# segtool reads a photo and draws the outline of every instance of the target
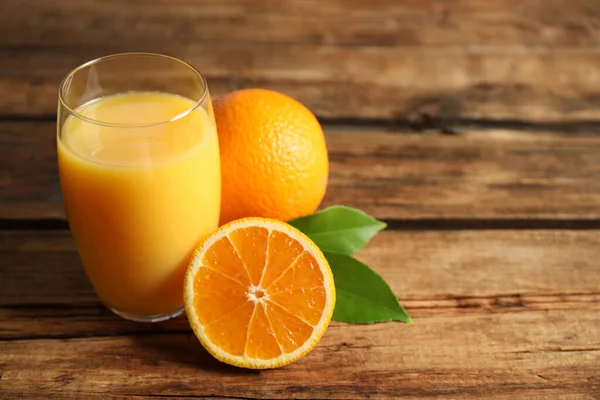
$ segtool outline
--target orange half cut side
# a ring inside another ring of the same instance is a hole
[[[318,247],[300,231],[281,221],[262,218],[244,218],[224,225],[208,237],[194,254],[186,274],[184,286],[185,306],[190,325],[203,346],[218,360],[239,367],[258,369],[281,367],[297,360],[313,349],[324,333],[331,319],[335,303],[335,290],[333,278],[329,265]]]

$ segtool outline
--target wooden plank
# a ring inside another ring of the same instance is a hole
[[[201,399],[208,398],[218,400],[229,400],[233,399],[242,400],[253,400],[247,396],[241,397],[225,397],[209,395],[208,397],[180,396],[162,396],[150,395],[146,396],[140,395],[121,395],[117,396],[104,394],[90,393],[85,393],[86,399],[94,400],[98,399],[107,400],[125,400],[133,398],[139,400],[168,400],[177,399],[181,400],[190,399]],[[597,400],[593,395],[571,394],[564,394],[565,390],[561,390],[562,395],[553,389],[547,390],[538,390],[528,391],[527,397],[521,397],[521,399],[546,399],[551,398],[557,400]],[[33,392],[29,391],[25,392],[21,391],[19,394],[6,394],[5,400],[21,400],[24,398],[32,400],[46,400],[48,395],[43,392]],[[60,392],[60,398],[68,400],[71,399],[80,399],[80,394]],[[494,393],[492,397],[487,397],[496,400],[515,400],[511,395],[503,395],[500,393]],[[419,396],[419,399],[441,398],[436,396],[432,397]],[[526,391],[520,392],[524,396]]]
[[[52,115],[56,108],[56,89],[61,78],[78,64],[105,54],[135,50],[163,52],[183,58],[197,66],[208,78],[213,94],[219,95],[232,89],[250,86],[262,86],[286,92],[302,101],[321,117],[338,118],[421,121],[431,119],[523,120],[537,122],[566,122],[599,121],[600,63],[600,16],[598,3],[588,0],[517,1],[513,0],[454,0],[450,2],[378,0],[366,3],[349,0],[331,1],[324,5],[317,1],[268,1],[258,3],[246,0],[206,1],[199,5],[185,0],[144,2],[144,14],[137,7],[96,0],[53,2],[49,0],[5,0],[0,18],[0,58],[3,64],[0,73],[0,109],[5,114],[25,116]]]
[[[0,123],[0,218],[21,219],[54,218],[64,219],[64,212],[61,201],[61,197],[57,166],[56,145],[56,123],[46,123],[24,122],[22,123]]]
[[[596,220],[600,218],[600,138],[591,136],[568,137],[540,132],[488,131],[459,136],[408,134],[330,129],[326,132],[331,164],[329,188],[323,205],[344,204],[360,208],[378,218],[410,220],[435,219],[492,219],[496,220],[529,219]],[[56,165],[55,124],[51,122],[0,122],[0,219],[64,219]]]
[[[259,399],[310,398],[314,399],[399,398],[487,399],[514,398],[558,398],[563,395],[591,399],[599,393],[600,337],[598,330],[600,313],[581,310],[552,310],[496,315],[492,318],[485,315],[453,316],[418,319],[414,325],[387,324],[355,326],[336,324],[331,326],[317,348],[302,360],[283,369],[259,372],[239,370],[218,363],[204,351],[192,333],[179,333],[51,340],[47,339],[0,341],[0,391],[10,395],[34,392],[48,394],[76,393],[87,398],[87,393],[132,396],[183,396],[187,398],[225,396]]]
[[[27,44],[35,41],[46,44],[76,44],[79,39],[70,34],[74,31],[86,29],[91,44],[122,41],[132,42],[149,37],[171,44],[173,39],[257,42],[277,44],[305,43],[347,45],[455,46],[478,45],[513,45],[583,47],[598,45],[593,26],[598,17],[595,2],[578,0],[567,2],[563,0],[531,1],[526,3],[516,0],[453,0],[444,2],[376,0],[369,3],[347,0],[333,0],[324,4],[318,1],[269,0],[258,3],[250,0],[206,0],[200,5],[184,0],[167,1],[161,0],[146,1],[143,15],[136,8],[99,0],[65,1],[62,9],[50,0],[38,0],[34,2],[10,0],[3,4],[11,13],[0,16],[5,31],[16,35],[1,37],[3,44]],[[55,34],[54,40],[40,33],[40,23]],[[24,13],[27,7],[34,4],[36,12],[27,19]],[[135,37],[130,30],[133,25],[137,29]]]
[[[600,267],[595,261],[600,241],[596,231],[427,231],[411,232],[387,230],[375,238],[359,256],[386,278],[394,291],[415,318],[498,314],[550,310],[599,312],[600,306]],[[100,336],[134,331],[148,334],[158,325],[132,324],[113,316],[101,307],[86,278],[68,231],[4,232],[0,237],[0,339],[43,336]],[[180,320],[164,325],[166,331],[180,331],[188,328]]]

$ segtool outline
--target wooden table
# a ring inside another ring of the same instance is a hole
[[[197,399],[372,398],[475,399],[600,399],[600,1],[578,0],[331,1],[155,0],[142,3],[93,0],[3,0],[0,11],[0,399]],[[102,306],[88,284],[69,233],[61,202],[55,155],[55,116],[58,82],[69,70],[82,62],[104,54],[134,50],[164,52],[192,62],[208,77],[213,96],[236,88],[258,86],[284,91],[308,105],[324,123],[331,160],[330,185],[324,205],[344,204],[360,208],[390,224],[359,256],[385,277],[414,320],[414,324],[331,325],[318,347],[301,361],[282,369],[258,372],[237,369],[216,362],[201,348],[184,318],[152,325],[131,323],[114,316]]]

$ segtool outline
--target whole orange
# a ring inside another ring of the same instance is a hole
[[[299,102],[282,93],[263,89],[244,89],[227,94],[213,104],[219,139],[222,173],[221,224],[243,217],[265,217],[286,221],[312,213],[317,209],[325,194],[327,184],[329,164],[325,140],[321,126],[312,112]]]

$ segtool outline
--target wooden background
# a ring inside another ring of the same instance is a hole
[[[214,398],[269,399],[293,398],[600,399],[600,0],[128,0],[3,0],[0,6],[0,399]],[[191,62],[207,77],[213,98],[232,89],[260,86],[285,92],[306,104],[323,122],[330,152],[331,174],[325,205],[340,203],[361,208],[390,225],[360,256],[386,278],[415,321],[413,325],[387,324],[360,326],[333,323],[318,347],[305,359],[284,369],[259,372],[239,370],[216,363],[197,343],[184,318],[155,325],[142,325],[121,320],[102,307],[86,280],[67,229],[56,168],[55,129],[58,83],[73,67],[98,56],[125,51],[150,51],[170,54]]]

